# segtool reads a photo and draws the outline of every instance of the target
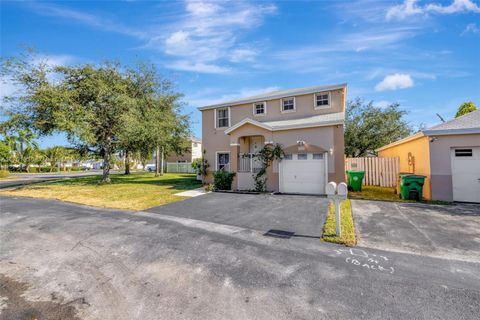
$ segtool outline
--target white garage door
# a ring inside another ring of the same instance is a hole
[[[280,162],[279,171],[280,178],[279,185],[280,192],[287,193],[320,194],[325,194],[325,173],[326,161],[323,153],[300,153],[298,154],[286,155],[284,159]]]
[[[451,152],[453,195],[453,201],[480,202],[480,147],[463,147],[461,148],[453,148]]]

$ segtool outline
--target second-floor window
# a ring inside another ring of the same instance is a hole
[[[265,102],[260,102],[262,103],[254,103],[254,115],[265,115],[266,113],[266,106]]]
[[[292,96],[292,98],[286,98],[282,99],[282,112],[287,112],[296,110],[295,109],[295,100]]]
[[[318,93],[320,94],[315,94],[315,107],[317,108],[328,107],[330,104],[329,97],[329,93]]]
[[[228,108],[221,108],[216,110],[216,127],[219,128],[229,127],[229,112]]]

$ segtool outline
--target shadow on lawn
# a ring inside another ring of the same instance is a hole
[[[166,175],[155,178],[154,174],[144,173],[133,173],[129,175],[115,174],[117,175],[111,175],[111,183],[105,185],[149,185],[166,186],[170,189],[185,190],[201,187],[201,182],[197,180],[195,175],[187,174],[176,174],[173,176]],[[80,177],[72,179],[58,181],[50,183],[53,185],[72,186],[102,186],[101,180],[101,176],[90,176],[86,177]]]

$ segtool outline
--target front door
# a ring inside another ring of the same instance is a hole
[[[263,137],[259,136],[253,136],[251,137],[250,138],[250,153],[255,154],[259,152],[263,147],[262,143]]]

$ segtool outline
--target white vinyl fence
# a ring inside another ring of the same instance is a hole
[[[168,173],[195,173],[195,171],[192,167],[192,165],[190,162],[182,163],[171,163],[167,162],[166,165],[165,171]]]
[[[386,158],[374,157],[363,157],[361,158],[346,158],[345,165],[345,170],[361,170],[365,171],[365,176],[363,180],[363,185],[370,185],[386,187],[396,187],[399,170],[399,158],[397,157]]]

